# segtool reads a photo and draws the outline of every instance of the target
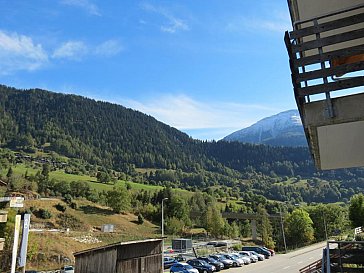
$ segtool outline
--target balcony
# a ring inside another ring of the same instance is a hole
[[[313,6],[317,2],[317,15],[314,7],[308,12],[305,5],[305,1],[289,0],[292,21],[293,31],[285,33],[285,43],[288,51],[292,82],[296,101],[302,120],[306,136],[316,167],[321,170],[356,167],[364,166],[364,39],[364,4],[343,8],[329,6],[333,3],[349,3],[355,1],[311,1]],[[329,13],[322,13],[328,7],[332,7]],[[305,19],[300,19],[299,14]]]

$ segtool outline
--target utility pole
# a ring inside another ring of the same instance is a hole
[[[327,227],[325,218],[324,211],[322,211],[323,220],[325,233],[326,242],[328,239]]]
[[[280,218],[282,233],[283,241],[284,243],[285,253],[287,253],[286,239],[285,236],[284,227],[282,215],[281,208],[279,205],[280,214]]]
[[[167,200],[168,200],[168,198],[164,198],[162,199],[161,208],[161,224],[162,246],[162,273],[164,270],[164,201]]]

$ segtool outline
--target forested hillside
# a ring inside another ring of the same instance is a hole
[[[361,177],[364,169],[356,169],[325,172],[316,172],[307,148],[275,147],[219,141],[205,142],[193,139],[178,130],[160,122],[152,117],[119,105],[94,100],[78,96],[55,93],[37,89],[23,90],[0,86],[0,145],[4,148],[31,153],[35,151],[53,152],[97,166],[135,176],[135,168],[146,168],[155,170],[135,179],[144,183],[176,186],[187,188],[191,187],[204,189],[213,185],[223,185],[239,189],[240,195],[253,192],[273,199],[284,200],[326,201],[333,202],[338,201],[342,198],[348,198],[355,192],[362,190]],[[305,179],[304,185],[291,182]]]

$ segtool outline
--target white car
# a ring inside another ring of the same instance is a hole
[[[249,258],[251,257],[248,257],[242,254],[238,253],[233,253],[233,254],[242,260],[243,260],[245,265],[247,265],[251,263],[253,261]]]
[[[65,266],[61,268],[60,273],[74,273],[74,267],[72,266]]]
[[[258,257],[258,260],[261,261],[265,260],[265,256],[261,254],[256,253],[258,252],[252,251],[247,251]]]
[[[247,251],[242,251],[240,252],[239,253],[239,254],[244,256],[250,258],[252,263],[254,263],[258,261],[258,256],[255,255]]]

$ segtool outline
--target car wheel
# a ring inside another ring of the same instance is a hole
[[[203,270],[202,273],[208,273],[207,270]]]
[[[233,264],[234,267],[237,267],[237,263],[235,261]]]

